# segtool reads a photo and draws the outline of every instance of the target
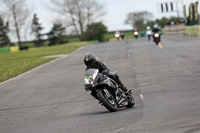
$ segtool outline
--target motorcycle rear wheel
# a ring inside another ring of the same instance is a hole
[[[132,95],[130,95],[126,98],[128,98],[128,105],[125,107],[130,108],[131,108],[135,105],[135,101]]]
[[[97,93],[97,96],[99,100],[105,107],[106,108],[111,112],[116,112],[117,110],[117,105],[115,100],[113,99],[111,102],[109,99],[106,95],[102,90],[101,88]]]

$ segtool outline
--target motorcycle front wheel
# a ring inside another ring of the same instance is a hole
[[[156,42],[156,45],[160,44],[158,43],[160,42]]]
[[[99,89],[97,93],[97,96],[99,100],[105,107],[106,108],[111,112],[113,112],[117,111],[117,106],[116,102],[114,98],[112,100],[110,99],[109,98],[104,91],[101,90],[103,89]]]

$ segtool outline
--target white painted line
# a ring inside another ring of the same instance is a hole
[[[65,58],[69,56],[69,54],[67,54],[62,58]]]
[[[142,83],[139,85],[146,85],[150,83],[148,83]]]
[[[63,54],[57,54],[59,55],[54,55],[44,56],[41,58],[61,58],[67,56]]]
[[[140,97],[143,101],[144,97],[143,94],[140,94]]]
[[[128,58],[130,58],[132,52],[128,52]]]
[[[162,50],[163,47],[160,42],[158,45]]]
[[[124,129],[124,127],[114,130],[103,132],[101,133],[111,133],[119,131]]]
[[[81,47],[75,50],[76,51],[81,51],[79,50],[83,49],[84,46],[81,46]]]

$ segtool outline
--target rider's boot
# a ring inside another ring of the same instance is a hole
[[[127,89],[127,86],[126,88],[120,80],[119,84],[121,88],[125,93],[125,94],[129,94],[128,93],[132,91],[129,89]]]

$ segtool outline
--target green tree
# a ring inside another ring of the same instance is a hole
[[[74,31],[72,32],[75,33],[77,37],[78,36],[80,40],[84,40],[84,34],[87,28],[87,25],[91,24],[93,22],[98,19],[103,15],[104,15],[103,6],[104,5],[100,4],[97,0],[51,0],[51,4],[53,5],[52,10],[57,12],[61,15],[63,15],[66,19],[67,24],[69,27],[73,27]]]
[[[156,23],[162,28],[164,28],[165,24],[165,21],[168,21],[169,19],[165,17],[164,17],[160,19],[156,19],[155,22]]]
[[[51,46],[52,45],[61,44],[65,42],[64,39],[65,28],[63,27],[61,23],[59,24],[57,24],[55,23],[52,28],[50,32],[48,34],[47,32],[49,43],[48,45]]]
[[[8,36],[9,28],[9,24],[7,21],[6,24],[4,22],[1,16],[0,17],[0,47],[2,47],[7,46],[10,42],[10,40]]]
[[[150,21],[153,16],[153,14],[149,12],[145,11],[140,11],[142,12],[135,12],[129,13],[128,12],[127,17],[125,21],[125,24],[129,24],[130,25],[134,28],[136,28],[140,30],[144,30],[146,28],[145,25]]]
[[[153,27],[153,26],[156,22],[161,28],[163,28],[165,27],[165,23],[166,21],[169,22],[174,21],[175,23],[179,23],[179,18],[175,17],[171,16],[173,17],[168,18],[164,17],[160,19],[156,19],[155,21],[151,21],[147,23],[148,26]]]
[[[8,18],[10,27],[10,30],[15,32],[18,40],[18,44],[21,48],[21,32],[23,31],[21,31],[25,25],[27,19],[30,12],[31,11],[27,8],[26,4],[26,0],[1,0],[0,2],[2,6],[0,7],[3,8],[3,12],[5,13]]]
[[[101,22],[97,22],[99,23],[93,23],[89,25],[88,24],[87,30],[85,34],[86,41],[87,40],[99,40],[97,41],[102,42],[106,40],[105,34],[107,33],[107,27]]]
[[[35,35],[36,39],[35,37],[35,42],[34,42],[36,47],[42,46],[43,44],[43,39],[42,38],[43,34],[40,32],[45,28],[42,27],[38,20],[40,19],[37,17],[37,14],[34,14],[34,17],[32,21],[32,33]]]

